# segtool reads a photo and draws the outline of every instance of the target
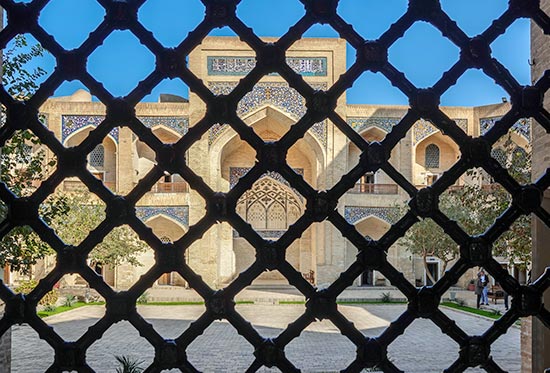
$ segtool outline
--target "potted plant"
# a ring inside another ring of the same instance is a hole
[[[475,280],[473,279],[472,278],[469,282],[467,289],[470,291],[474,291],[475,289]]]

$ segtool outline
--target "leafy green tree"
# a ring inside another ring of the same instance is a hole
[[[55,166],[55,161],[47,162],[45,149],[41,145],[39,139],[28,130],[15,132],[2,146],[0,160],[0,179],[16,196],[29,196],[34,191],[41,180],[47,175],[49,168]],[[2,84],[9,94],[16,100],[27,100],[38,87],[37,81],[47,73],[40,67],[28,69],[28,63],[32,60],[43,56],[44,50],[39,44],[30,46],[23,35],[17,35],[12,46],[2,52]],[[54,251],[48,245],[41,241],[37,234],[28,226],[14,228],[4,236],[0,244],[0,266],[4,267],[9,265],[11,270],[29,274],[32,265]],[[41,212],[42,219],[49,224],[56,215],[65,213],[64,199],[56,199],[51,201],[51,205],[45,206]],[[7,215],[7,208],[4,203],[0,203],[0,219],[4,220]],[[0,126],[5,125],[5,107],[1,108]]]
[[[104,206],[98,203],[97,198],[90,198],[90,194],[85,194],[81,192],[77,192],[64,196],[67,200],[67,211],[63,216],[59,216],[54,221],[52,225],[60,237],[67,243],[73,245],[77,245],[85,239],[93,229],[95,229],[105,218]],[[137,235],[130,227],[124,225],[114,229],[90,252],[89,257],[92,266],[96,265],[113,267],[126,263],[137,266],[141,264],[138,259],[139,254],[145,251],[148,246]]]
[[[483,234],[508,207],[511,202],[511,196],[502,186],[493,183],[483,171],[473,170],[466,175],[476,182],[461,188],[446,191],[440,197],[439,207],[448,217],[456,221],[469,235],[476,235]],[[443,261],[443,272],[450,263],[459,257],[459,247],[432,219],[425,219],[416,224],[410,229],[402,240],[402,244],[412,253],[421,257],[428,277],[434,280],[428,269],[427,257],[433,256]],[[517,267],[524,269],[529,268],[531,261],[531,217],[522,215],[493,245],[493,255],[504,257]],[[531,157],[529,149],[519,150],[509,135],[502,145],[504,157],[500,160],[502,166],[521,184],[530,183]]]

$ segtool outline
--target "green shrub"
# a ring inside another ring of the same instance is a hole
[[[55,306],[59,298],[59,292],[57,289],[53,289],[44,296],[39,302],[40,305],[45,306]],[[15,289],[16,293],[28,294],[37,286],[38,282],[35,280],[25,280],[20,283]]]
[[[147,292],[145,292],[137,298],[136,303],[139,304],[147,304],[149,296]]]
[[[140,373],[144,370],[141,366],[143,363],[143,361],[125,356],[115,356],[115,357],[119,364],[119,367],[116,369],[116,373]]]
[[[65,299],[64,306],[69,307],[73,307],[74,303],[77,301],[77,297],[74,295],[68,294]]]

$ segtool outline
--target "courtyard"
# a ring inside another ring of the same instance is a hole
[[[459,346],[443,333],[429,320],[417,319],[389,347],[388,356],[395,365],[405,372],[441,372],[457,359]],[[336,372],[348,366],[355,358],[355,346],[329,321],[320,321],[312,324],[297,338],[285,348],[287,358],[304,372]],[[214,323],[187,348],[188,360],[199,370],[205,372],[245,372],[254,359],[252,347],[226,320]],[[117,367],[115,355],[121,355],[143,361],[142,367],[146,367],[153,361],[154,349],[128,322],[124,321],[112,326],[101,339],[88,349],[87,361],[94,370],[100,372],[114,372]],[[46,371],[53,361],[53,351],[30,327],[24,325],[13,327],[12,372],[31,372]],[[237,304],[236,309],[245,318],[250,321],[262,336],[275,337],[290,323],[299,317],[304,311],[304,304]],[[159,306],[151,305],[139,305],[138,312],[165,338],[176,338],[195,320],[204,312],[204,305]],[[356,304],[338,306],[339,310],[366,336],[379,336],[390,322],[398,318],[406,309],[406,304]],[[104,306],[87,306],[44,319],[60,335],[68,341],[77,339],[104,314]],[[520,372],[520,328],[513,327],[492,345],[492,358],[507,372]],[[453,319],[469,335],[480,335],[493,324],[491,320],[442,307],[443,312]],[[263,367],[260,372],[279,371]],[[477,369],[471,369],[467,372],[484,371]]]

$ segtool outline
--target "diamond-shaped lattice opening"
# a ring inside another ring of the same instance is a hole
[[[14,194],[20,197],[28,197],[39,187],[53,169],[57,163],[57,158],[30,130],[17,130],[4,144],[1,148],[1,152],[0,181],[4,183]]]
[[[200,371],[223,371],[229,368],[228,364],[231,363],[231,370],[240,371],[246,371],[254,360],[254,348],[245,338],[238,334],[234,327],[227,320],[215,321],[205,330],[203,334],[196,338],[186,349],[188,360],[194,367]],[[207,355],[203,351],[209,351]]]
[[[190,222],[195,223],[203,217],[205,213],[200,210],[190,210],[189,199],[189,187],[185,180],[176,174],[162,176],[153,186],[150,192],[143,196],[136,207],[136,214],[143,222],[147,227],[151,228],[154,234],[164,243],[171,243],[177,241],[189,231]],[[193,201],[203,204],[204,200],[198,195],[193,192]]]
[[[289,324],[297,319],[304,311],[304,297],[296,296],[296,291],[292,292],[291,287],[276,286],[272,286],[271,289],[257,286],[252,286],[237,296],[237,300],[235,308],[239,314],[252,323],[255,330],[264,338],[276,338]],[[252,300],[257,297],[256,301]]]
[[[53,36],[57,42],[67,49],[77,48],[95,28],[99,26],[104,17],[105,9],[98,3],[92,0],[85,0],[77,2],[70,2],[58,0],[48,2],[41,12],[39,22],[45,30]],[[59,22],[59,15],[61,11],[72,16],[64,18],[63,22]]]
[[[271,171],[262,175],[239,199],[236,206],[236,211],[241,217],[254,228],[261,237],[268,240],[276,240],[282,236],[289,228],[293,224],[304,214],[306,202],[305,198],[295,189],[291,185],[283,176],[278,173]]]
[[[186,250],[186,263],[206,284],[215,289],[221,289],[239,274],[235,268],[235,249],[233,245],[235,232],[228,223],[224,222],[212,225],[203,235],[201,239],[194,241]],[[215,263],[224,263],[224,265],[219,266]],[[214,269],[219,267],[219,270]]]
[[[366,39],[376,40],[384,33],[388,30],[390,26],[398,20],[407,10],[407,1],[403,0],[395,1],[390,4],[382,0],[365,2],[360,4],[353,0],[341,0],[338,5],[338,14],[348,22],[353,25],[354,29]]]
[[[305,33],[302,39],[297,40],[286,52],[286,63],[294,72],[300,75],[309,86],[315,90],[326,91],[332,87],[340,78],[352,64],[355,50],[346,39],[327,37],[326,33],[334,33],[334,30],[327,25],[322,25],[316,24]],[[317,36],[327,49],[333,50],[333,53],[328,53],[318,54],[308,53],[308,43],[307,38],[316,36],[308,36],[307,34],[315,31],[317,27],[323,29],[328,27],[330,29],[319,31],[324,36]],[[314,97],[310,103],[309,111],[316,111],[321,113],[332,109],[333,102],[328,101],[324,102]],[[334,58],[342,58],[342,63],[338,64]],[[335,96],[336,100],[342,96]],[[291,105],[294,100],[290,100]]]
[[[237,112],[240,118],[248,125],[252,127],[256,134],[265,141],[276,141],[286,134],[292,125],[299,121],[306,112],[306,103],[304,98],[295,89],[290,87],[286,82],[259,82],[240,101],[237,108]],[[228,86],[234,83],[224,83],[211,83],[213,84],[226,85]]]
[[[16,372],[21,372],[28,371],[31,366],[34,371],[46,371],[54,361],[54,350],[48,343],[39,337],[38,333],[27,324],[11,326],[11,371]]]
[[[512,199],[510,195],[503,187],[498,184],[486,184],[476,183],[475,180],[480,172],[476,170],[472,170],[465,173],[462,177],[465,181],[463,185],[453,186],[440,195],[439,200],[439,209],[451,219],[457,221],[460,227],[467,233],[471,235],[483,234],[508,207]],[[467,179],[473,179],[471,182]]]
[[[49,293],[40,301],[43,303],[57,298],[56,304],[45,305],[38,313],[51,328],[66,341],[76,341],[87,332],[88,328],[97,323],[105,314],[105,307],[104,300],[95,289],[90,288],[89,283],[78,274],[67,274],[60,279],[56,284],[53,290],[54,294]]]
[[[461,155],[460,149],[456,142],[449,136],[445,135],[431,122],[420,118],[413,126],[409,132],[411,137],[412,143],[411,157],[413,161],[412,180],[408,180],[419,189],[432,185],[448,170],[457,162]],[[448,112],[449,114],[459,128],[466,133],[468,123],[468,119],[457,117],[461,114]],[[401,147],[401,151],[407,154],[408,150],[404,143]],[[457,184],[461,185],[460,179]],[[408,178],[409,176],[405,174],[404,176]]]
[[[504,13],[507,9],[508,4],[506,0],[497,0],[490,3],[481,2],[474,0],[466,0],[458,2],[450,0],[443,0],[441,3],[442,8],[448,15],[451,18],[458,23],[458,25],[464,32],[470,36],[474,36],[480,34],[484,31],[491,25],[492,21],[496,19]]]
[[[240,178],[244,176],[251,170],[255,163],[256,151],[246,142],[241,139],[229,125],[222,125],[224,126],[215,125],[207,132],[208,140],[212,152],[220,151],[219,159],[215,159],[217,168],[220,170],[221,176],[212,181],[211,187],[222,192],[227,192],[237,184]],[[203,176],[204,171],[197,164],[190,166],[196,171],[198,175]],[[198,151],[198,146],[191,148],[190,152],[192,155],[195,149]]]
[[[102,275],[105,282],[114,289],[119,290],[126,290],[139,280],[140,276],[148,272],[154,263],[154,252],[145,242],[141,240],[135,231],[127,225],[122,225],[111,230],[104,238],[101,243],[95,246],[88,256],[90,265],[98,274]]]
[[[494,111],[501,112],[505,112],[508,107],[505,103],[510,100],[510,95],[498,84],[480,70],[474,69],[470,69],[461,75],[456,84],[445,91],[441,97],[441,104],[447,106],[469,106],[490,105],[487,107],[482,107],[478,110],[484,111],[488,114],[481,112],[480,115],[482,117],[495,115]],[[503,102],[503,104],[494,104]],[[477,122],[474,126],[477,127]]]
[[[152,102],[163,103],[171,105],[178,102],[180,105],[184,105],[189,102],[189,89],[188,85],[178,78],[170,79],[168,78],[163,80],[157,85],[153,89],[149,95],[145,96],[142,102]]]
[[[388,255],[388,259],[413,285],[417,286],[432,285],[440,279],[444,274],[446,269],[450,268],[459,257],[460,252],[457,244],[432,219],[427,218],[421,220],[413,225],[402,238],[397,241],[390,249]],[[458,209],[458,206],[453,208]]]
[[[492,52],[492,56],[505,66],[520,84],[526,85],[531,83],[531,75],[530,70],[525,67],[531,60],[530,41],[531,37],[530,33],[531,19],[517,19],[517,20],[506,28],[506,32],[498,37],[491,45]],[[541,32],[536,36],[543,39],[541,46],[550,42],[550,38]],[[515,52],[510,53],[511,49]],[[535,75],[533,78],[538,79]]]
[[[493,145],[491,151],[491,155],[519,184],[523,185],[531,183],[532,158],[531,143],[531,119],[521,119],[516,122],[512,128],[495,143]],[[482,119],[480,123],[484,124],[483,131],[488,126],[493,126],[500,118],[495,116],[494,118]],[[539,164],[542,168],[545,162],[541,161]]]
[[[348,104],[359,104],[408,105],[408,97],[401,91],[392,85],[390,81],[381,73],[375,73],[368,71],[360,75],[354,82],[352,87],[346,91],[346,97]],[[363,108],[361,111],[358,107],[350,106],[347,113],[348,117],[384,117],[384,110],[380,108]],[[386,117],[390,115],[396,115],[389,111]]]
[[[247,26],[252,28],[257,35],[267,35],[272,36],[285,34],[291,26],[295,24],[305,14],[303,5],[292,0],[281,0],[276,4],[278,12],[277,22],[272,22],[273,16],[273,8],[267,7],[260,2],[252,0],[245,0],[240,2],[237,8],[237,15]]]
[[[226,26],[222,28],[214,29],[207,35],[208,45],[203,43],[194,48],[189,55],[189,66],[192,72],[198,76],[204,76],[203,81],[207,88],[213,93],[217,95],[229,95],[237,85],[240,79],[244,78],[256,65],[256,53],[245,40],[239,40],[237,34],[230,28]],[[238,55],[228,54],[227,43],[229,42],[234,43],[234,48],[239,51]],[[206,59],[206,69],[203,68],[204,63],[204,59]],[[196,72],[195,67],[202,69]]]
[[[111,94],[118,96],[122,96],[131,92],[138,84],[142,80],[153,71],[155,64],[154,55],[143,45],[139,41],[130,31],[114,31],[105,39],[104,43],[91,54],[88,60],[88,71],[93,76],[109,90]],[[113,56],[118,56],[114,61]]]
[[[388,346],[388,354],[391,360],[401,371],[442,371],[450,366],[458,357],[460,345],[442,332],[431,320],[425,319],[417,319],[404,330],[406,331]],[[428,350],[430,356],[437,356],[437,359],[419,359],[418,356],[424,356]]]
[[[334,133],[339,130],[333,127],[331,121],[324,121],[315,124],[311,129],[307,131],[303,138],[299,139],[295,144],[291,146],[286,155],[286,162],[295,172],[302,176],[305,181],[313,188],[319,190],[330,189],[339,179],[339,175],[327,175],[330,171],[326,164],[327,161],[324,156],[327,143],[327,133],[334,129]]]
[[[286,356],[297,368],[302,370],[323,371],[341,371],[351,363],[356,357],[356,351],[357,347],[346,337],[342,335],[339,329],[329,320],[325,320],[313,322],[301,333],[299,337],[294,339],[286,346],[285,351]]]
[[[169,278],[161,276],[152,287],[147,290],[137,301],[138,312],[163,338],[172,339],[176,339],[189,328],[190,324],[199,318],[205,311],[204,300],[194,291],[178,285],[161,285],[165,280],[169,280]]]
[[[12,40],[8,42],[2,53],[3,70],[2,81],[5,90],[15,99],[23,101],[29,99],[45,80],[50,76],[54,69],[55,65],[55,60],[51,53],[44,49],[38,41],[30,34],[18,34]]]
[[[30,226],[26,225],[12,228],[7,234],[5,234],[0,242],[0,249],[2,257],[2,263],[5,268],[5,275],[2,281],[6,284],[21,285],[21,289],[15,292],[29,293],[36,285],[38,280],[50,272],[54,264],[50,257],[55,254],[51,246],[40,239],[37,233]],[[32,270],[37,269],[37,274]]]
[[[86,190],[84,184],[77,178],[73,179],[67,179],[62,182],[63,192],[50,195],[40,206],[39,213],[41,218],[51,226],[55,232],[66,244],[75,246],[80,244],[105,218],[105,206],[104,202]]]
[[[87,352],[86,359],[89,366],[96,371],[139,371],[137,370],[123,369],[124,365],[117,357],[125,358],[130,362],[144,369],[152,363],[155,353],[153,346],[144,338],[140,336],[138,331],[127,321],[122,321],[111,326],[100,339],[90,346]],[[118,342],[121,337],[125,342],[121,344]]]
[[[205,7],[199,0],[187,1],[183,3],[177,0],[155,0],[146,2],[140,7],[138,15],[140,21],[145,27],[151,31],[157,40],[167,47],[175,47],[179,45],[192,30],[194,30],[203,19]]]
[[[407,30],[404,36],[395,42],[389,49],[389,60],[397,69],[405,73],[406,77],[417,87],[428,87],[433,85],[442,77],[443,73],[451,68],[459,60],[459,49],[450,41],[442,36],[441,32],[429,24],[418,22]],[[421,45],[425,46],[422,53],[418,53],[418,49]],[[419,69],[414,66],[423,65],[423,69]],[[412,57],[415,63],[409,65]]]
[[[332,26],[328,24],[324,24],[316,23],[307,29],[307,31],[301,36],[304,38],[338,38],[338,33]]]

